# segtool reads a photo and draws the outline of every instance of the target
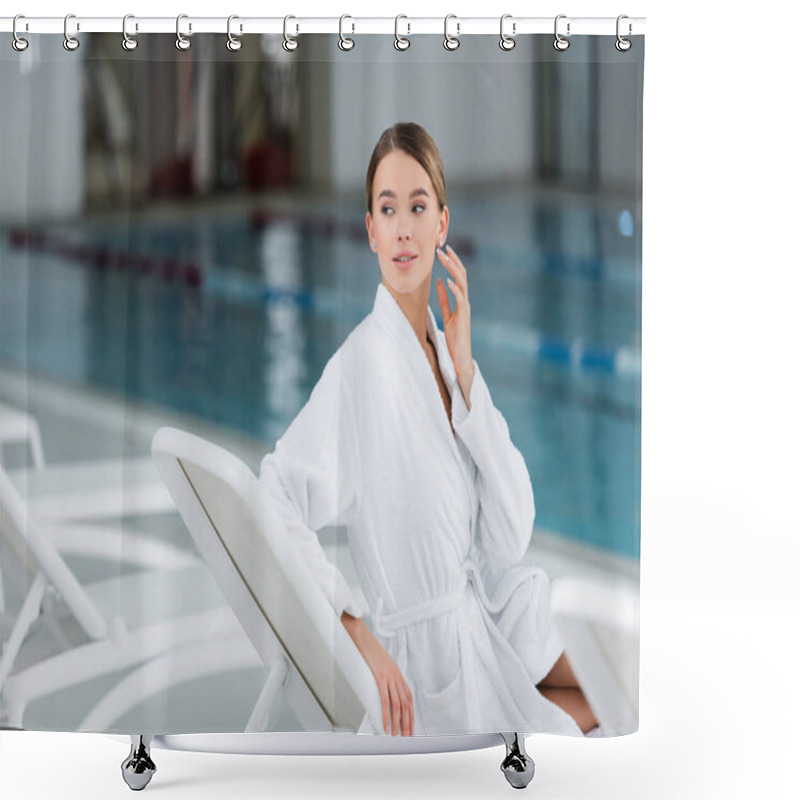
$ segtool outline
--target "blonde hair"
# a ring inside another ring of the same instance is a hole
[[[372,193],[375,174],[380,161],[392,151],[400,150],[412,157],[423,167],[430,179],[438,201],[440,212],[444,207],[446,200],[446,186],[442,161],[439,151],[432,138],[423,127],[415,123],[396,123],[393,127],[386,129],[381,135],[373,151],[368,167],[366,179],[366,196],[367,210],[372,214]]]

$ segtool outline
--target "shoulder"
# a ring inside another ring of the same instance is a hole
[[[382,353],[386,350],[382,332],[370,315],[361,321],[350,333],[331,359],[337,361],[343,376],[347,378],[356,378],[361,381],[366,370],[373,368],[380,361]]]

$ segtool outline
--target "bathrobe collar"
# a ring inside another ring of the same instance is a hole
[[[422,391],[431,403],[436,405],[438,413],[444,411],[437,384],[426,355],[409,321],[393,296],[382,282],[378,287],[373,309],[373,317],[379,326],[388,332],[400,343]],[[451,399],[452,408],[454,392],[461,391],[456,379],[454,367],[443,334],[439,329],[430,306],[427,307],[427,334],[433,344],[442,377]],[[451,427],[451,422],[444,413],[439,413],[443,431],[446,435],[457,461],[464,480],[471,486],[471,476],[466,475],[466,465]]]
[[[401,308],[382,281],[378,286],[373,311],[376,321],[409,348],[413,355],[409,357],[418,366],[419,360],[416,356],[418,350],[427,370],[431,370],[427,358],[411,325]],[[454,367],[446,346],[440,346],[439,338],[440,332],[430,306],[428,306],[426,327],[428,336],[434,347],[441,373],[452,402],[454,388],[460,390],[456,383]],[[434,376],[432,375],[434,388],[436,386]],[[435,393],[438,399],[438,386]],[[411,346],[416,344],[416,350]],[[452,439],[452,430],[449,435]]]

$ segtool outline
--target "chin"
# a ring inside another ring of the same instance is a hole
[[[401,272],[393,265],[387,270],[381,270],[383,282],[389,286],[398,294],[411,294],[416,292],[421,289],[425,284],[429,285],[431,273],[429,272],[422,273],[414,268],[405,274]]]

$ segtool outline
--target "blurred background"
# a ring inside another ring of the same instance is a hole
[[[332,36],[304,36],[296,53],[285,53],[279,36],[248,36],[240,53],[227,52],[224,35],[194,35],[189,51],[177,52],[172,34],[147,34],[132,53],[120,48],[120,34],[91,34],[70,54],[59,36],[42,36],[23,54],[4,47],[0,56],[0,92],[7,110],[0,118],[0,395],[8,414],[23,410],[39,423],[47,464],[146,454],[153,431],[162,423],[187,428],[227,446],[255,469],[305,401],[329,357],[371,308],[380,274],[366,237],[364,187],[368,160],[381,131],[399,121],[416,121],[431,133],[443,157],[451,218],[449,241],[469,269],[474,355],[530,471],[538,510],[529,559],[556,575],[590,570],[638,582],[640,493],[642,46],[623,56],[613,48],[613,37],[577,37],[565,53],[555,52],[551,36],[523,37],[509,54],[498,49],[496,36],[469,37],[451,54],[436,36],[420,37],[402,54],[384,37],[364,36],[345,54]],[[133,523],[157,536],[185,541],[178,521],[151,515]],[[349,576],[345,538],[336,530],[322,536],[326,548]],[[25,451],[8,435],[2,455],[9,467],[21,464]]]

